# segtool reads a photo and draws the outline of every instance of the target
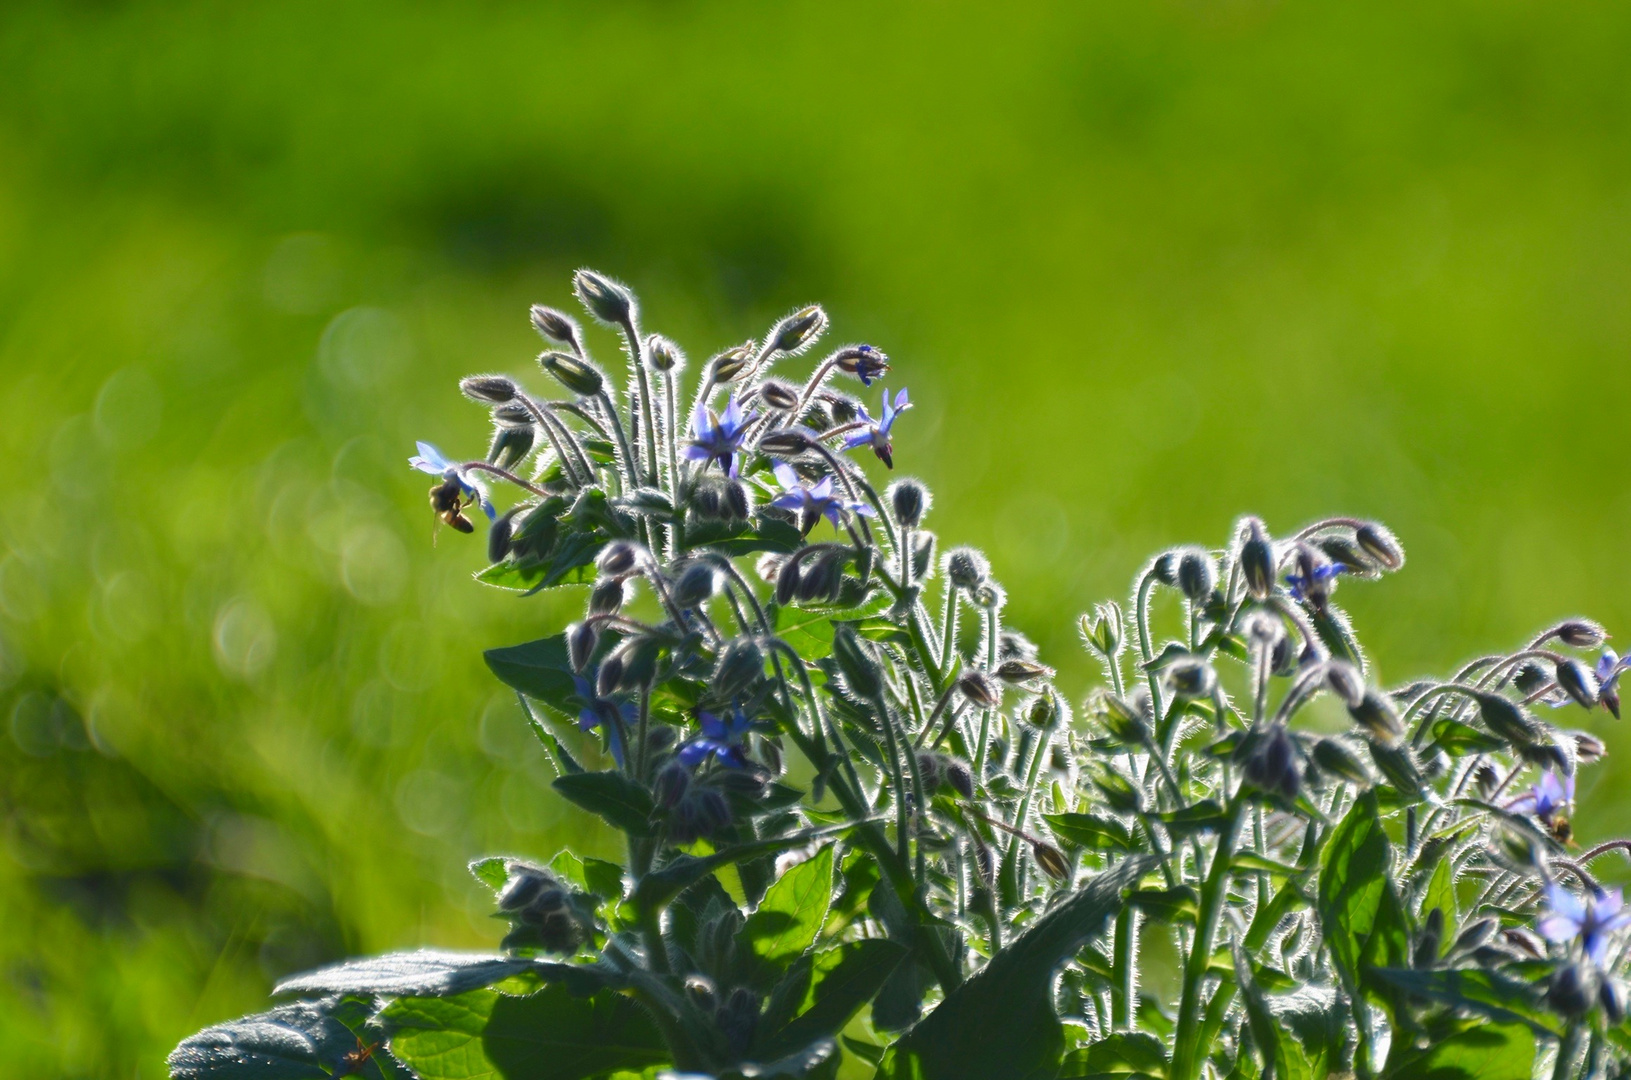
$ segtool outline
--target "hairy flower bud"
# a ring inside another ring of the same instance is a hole
[[[645,339],[645,354],[647,362],[653,369],[662,372],[676,372],[684,367],[686,359],[683,352],[673,341],[661,335],[653,334]]]
[[[672,587],[672,598],[675,605],[682,609],[698,607],[713,596],[717,585],[717,571],[713,565],[705,561],[696,561],[686,567]]]
[[[513,529],[513,519],[518,509],[512,509],[495,520],[489,529],[487,554],[490,562],[497,563],[505,559],[509,553],[510,541]]]
[[[930,491],[916,479],[902,478],[891,483],[885,493],[890,500],[896,520],[905,527],[916,528],[921,522],[931,503]]]
[[[524,425],[497,424],[487,455],[487,460],[501,469],[514,469],[531,452],[535,443],[535,429],[530,422]]]
[[[604,385],[604,376],[593,364],[568,353],[553,351],[540,354],[539,364],[569,391],[580,396],[589,396],[599,393]]]
[[[1600,978],[1594,965],[1582,962],[1571,962],[1560,967],[1551,975],[1546,992],[1546,1003],[1563,1018],[1573,1019],[1583,1017],[1598,1000]]]
[[[969,667],[962,673],[957,682],[958,691],[977,708],[994,709],[1000,706],[1002,693],[999,685],[987,673]]]
[[[691,771],[678,761],[672,761],[657,773],[653,786],[653,798],[656,805],[666,810],[673,810],[685,795],[691,779]]]
[[[970,590],[986,579],[989,573],[989,564],[984,555],[976,549],[965,547],[959,547],[948,552],[946,558],[946,572],[949,579],[954,586],[964,590]]]
[[[728,699],[744,696],[763,676],[764,656],[756,640],[750,637],[738,637],[730,640],[721,648],[713,679],[713,689],[721,696]]]
[[[508,875],[496,898],[496,904],[501,912],[512,912],[521,910],[534,902],[540,893],[548,889],[558,888],[558,884],[550,874],[542,868],[512,859],[506,866]]]
[[[1199,548],[1188,548],[1181,551],[1178,565],[1177,578],[1180,589],[1191,602],[1201,602],[1210,596],[1215,586],[1215,566],[1210,554]]]
[[[782,411],[790,411],[798,408],[800,401],[800,393],[797,387],[780,379],[766,379],[759,388],[760,399],[770,408]]]
[[[767,433],[759,440],[758,448],[764,453],[784,457],[793,457],[808,450],[817,443],[813,432],[801,426],[793,426],[774,430]]]
[[[1367,787],[1371,782],[1371,776],[1361,760],[1339,740],[1332,738],[1324,738],[1315,743],[1311,753],[1312,759],[1318,768],[1362,787]]]
[[[1518,705],[1502,695],[1493,693],[1479,693],[1477,697],[1480,719],[1493,734],[1519,747],[1534,745],[1541,739],[1541,732],[1535,721]]]
[[[1031,660],[1015,658],[1003,661],[994,671],[996,677],[1011,685],[1026,686],[1051,677],[1054,673],[1053,669]]]
[[[848,624],[840,623],[835,629],[832,648],[832,656],[846,684],[853,693],[863,699],[870,700],[878,696],[882,689],[882,671],[878,660],[869,647]]]
[[[615,692],[624,679],[625,662],[623,653],[621,648],[607,656],[598,669],[596,683],[596,693],[598,697],[605,698]]]
[[[1442,908],[1435,906],[1428,911],[1412,952],[1412,966],[1418,969],[1431,968],[1437,961],[1440,954],[1445,922]]]
[[[460,391],[471,400],[488,404],[499,405],[511,402],[519,393],[518,387],[510,378],[497,375],[480,375],[466,377],[460,381]]]
[[[585,621],[569,625],[565,632],[569,662],[574,670],[581,673],[586,669],[598,640],[598,634],[594,625]]]
[[[591,591],[587,611],[592,615],[613,613],[621,610],[627,598],[627,588],[624,578],[613,578],[598,579]]]
[[[1593,673],[1577,660],[1569,658],[1560,661],[1556,664],[1554,673],[1557,684],[1578,704],[1587,709],[1591,709],[1598,703],[1598,681]]]
[[[1025,720],[1034,727],[1045,730],[1056,727],[1065,715],[1064,705],[1055,689],[1047,686],[1027,706],[1023,714]]]
[[[800,309],[779,321],[770,331],[769,342],[775,351],[788,354],[797,353],[813,343],[826,329],[828,318],[821,305],[811,305]]]
[[[1367,689],[1362,676],[1354,666],[1342,660],[1332,660],[1327,662],[1325,674],[1325,682],[1328,688],[1340,698],[1350,708],[1361,706]]]
[[[597,567],[601,575],[612,578],[619,578],[627,576],[635,571],[639,558],[639,549],[632,543],[625,541],[614,541],[605,545],[597,559]]]
[[[1581,618],[1576,618],[1563,621],[1546,636],[1554,637],[1565,645],[1576,648],[1596,648],[1602,645],[1607,638],[1607,633],[1601,625],[1593,621]]]
[[[1481,799],[1488,800],[1492,798],[1500,785],[1500,776],[1494,765],[1486,762],[1479,766],[1474,775],[1475,787]]]
[[[945,765],[945,780],[950,787],[965,799],[973,798],[974,793],[973,776],[968,764],[958,759],[949,759]]]
[[[1216,675],[1211,665],[1196,657],[1183,657],[1168,665],[1164,672],[1167,683],[1177,697],[1189,699],[1209,696],[1216,684]]]
[[[1590,763],[1605,757],[1607,753],[1606,746],[1602,740],[1595,735],[1585,732],[1574,732],[1573,737],[1576,747],[1576,757],[1579,763]]]
[[[842,372],[859,377],[867,384],[889,371],[888,355],[868,344],[859,344],[845,347],[834,354],[831,359]]]
[[[1390,531],[1379,523],[1371,522],[1359,526],[1355,533],[1355,539],[1361,549],[1387,571],[1397,571],[1404,565],[1405,555],[1402,547]]]
[[[716,384],[727,384],[742,376],[754,355],[754,344],[750,341],[726,350],[712,357],[708,363],[709,379]]]
[[[1359,702],[1349,705],[1348,710],[1353,720],[1367,730],[1373,738],[1386,745],[1396,744],[1406,734],[1402,722],[1390,697],[1378,690],[1367,689],[1362,692]]]
[[[631,323],[635,314],[635,303],[632,293],[623,285],[594,271],[585,268],[575,272],[573,279],[573,289],[579,300],[595,319],[610,326],[620,327]]]
[[[1178,571],[1180,563],[1179,553],[1175,551],[1168,551],[1158,555],[1151,565],[1150,572],[1157,581],[1164,585],[1174,587],[1178,585]]]
[[[1248,534],[1242,545],[1239,562],[1248,590],[1254,599],[1261,601],[1266,600],[1272,592],[1275,578],[1275,562],[1272,543],[1261,522],[1254,518],[1248,521]]]
[[[559,310],[542,305],[532,305],[530,312],[531,323],[536,331],[546,340],[571,347],[574,352],[581,353],[581,330],[574,319]]]
[[[1031,843],[1032,854],[1039,867],[1053,880],[1061,882],[1068,881],[1071,875],[1068,862],[1058,848],[1039,840]]]
[[[1301,790],[1301,775],[1298,767],[1294,743],[1284,724],[1273,724],[1262,734],[1245,763],[1244,772],[1245,778],[1262,791],[1295,799]]]

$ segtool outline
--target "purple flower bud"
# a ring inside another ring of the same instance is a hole
[[[1591,709],[1597,704],[1599,688],[1595,675],[1580,662],[1571,657],[1557,662],[1554,673],[1557,684],[1578,704],[1587,709]]]
[[[1259,601],[1267,600],[1273,589],[1275,576],[1275,563],[1272,543],[1261,522],[1253,518],[1247,521],[1248,534],[1241,548],[1239,563],[1249,591],[1253,598]]]
[[[575,320],[559,310],[542,305],[532,305],[530,312],[531,321],[535,330],[547,340],[560,344],[568,345],[575,352],[581,353],[581,332]]]
[[[461,392],[472,400],[489,404],[500,405],[508,403],[517,397],[519,391],[515,383],[507,377],[495,375],[468,376],[460,381]]]
[[[777,379],[766,379],[759,388],[760,399],[770,408],[781,411],[791,411],[798,408],[800,401],[800,394],[798,388],[784,381]]]

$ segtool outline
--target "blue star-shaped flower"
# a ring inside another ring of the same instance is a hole
[[[1331,580],[1347,569],[1346,565],[1341,563],[1328,563],[1317,566],[1312,573],[1312,581],[1299,574],[1288,574],[1285,579],[1293,599],[1300,602],[1308,595],[1311,585]]]
[[[1624,911],[1621,889],[1615,888],[1602,890],[1595,896],[1581,900],[1555,883],[1549,883],[1545,888],[1550,913],[1538,923],[1537,928],[1542,935],[1554,943],[1567,943],[1579,938],[1588,957],[1600,968],[1605,964],[1610,934],[1631,923],[1631,912]]]
[[[802,531],[807,534],[821,517],[825,516],[835,529],[839,527],[842,512],[849,512],[864,515],[874,514],[872,508],[866,504],[845,500],[835,495],[832,476],[825,476],[813,486],[805,486],[794,470],[787,463],[779,462],[774,465],[774,472],[784,491],[770,502],[772,506],[792,511],[798,515]]]
[[[1617,656],[1613,649],[1605,647],[1602,652],[1595,666],[1595,672],[1600,688],[1606,690],[1611,689],[1622,673],[1631,667],[1631,654],[1624,657]]]
[[[619,705],[616,701],[597,697],[595,692],[594,673],[590,672],[588,678],[574,674],[573,679],[576,695],[584,704],[578,715],[579,730],[589,731],[599,727],[604,729],[608,749],[619,767],[624,767],[625,757],[622,730],[637,721],[637,713],[632,704]],[[620,716],[623,724],[616,722]]]
[[[891,403],[887,389],[883,391],[881,419],[874,421],[862,408],[861,415],[867,423],[866,427],[848,437],[845,442],[845,449],[853,449],[864,446],[870,446],[879,459],[892,469],[892,443],[891,432],[893,424],[900,414],[910,407],[907,390],[902,388]]]
[[[419,454],[409,459],[409,466],[422,472],[456,482],[464,496],[478,503],[489,520],[493,520],[496,514],[484,484],[480,479],[447,458],[432,444],[420,441],[416,443]]]
[[[698,711],[702,734],[688,741],[679,748],[677,757],[686,767],[694,769],[711,757],[727,767],[740,769],[748,767],[749,763],[741,745],[752,725],[740,709],[735,709],[728,720],[722,720],[711,712]]]
[[[865,386],[870,386],[874,380],[889,370],[888,357],[883,352],[868,344],[863,344],[844,349],[838,355],[838,365],[840,369],[858,377]]]
[[[1515,813],[1532,814],[1549,824],[1554,816],[1566,808],[1574,799],[1575,783],[1573,775],[1565,775],[1561,781],[1549,768],[1532,787],[1529,792],[1521,795],[1506,807]]]
[[[757,417],[756,413],[743,413],[737,400],[734,396],[722,414],[717,414],[703,403],[698,404],[692,419],[691,440],[685,451],[686,458],[707,463],[718,461],[726,472],[734,474],[735,468],[734,457],[741,452],[745,437],[745,429]]]

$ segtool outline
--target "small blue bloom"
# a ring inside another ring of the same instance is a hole
[[[489,520],[493,520],[496,514],[484,484],[480,479],[447,458],[435,447],[427,442],[420,441],[416,444],[420,454],[409,459],[409,466],[422,472],[456,482],[464,496],[479,504]]]
[[[727,767],[739,769],[747,768],[749,764],[741,745],[751,728],[751,723],[740,709],[734,709],[729,720],[723,720],[708,711],[698,711],[698,717],[703,733],[680,746],[677,756],[686,767],[694,769],[711,757]]]
[[[1529,791],[1514,800],[1506,807],[1513,812],[1523,814],[1533,814],[1545,823],[1550,824],[1554,816],[1567,808],[1574,798],[1575,784],[1573,775],[1565,775],[1560,782],[1553,770],[1547,769]]]
[[[807,534],[821,516],[826,516],[836,530],[840,525],[840,514],[845,511],[863,515],[873,515],[873,508],[863,503],[848,501],[835,495],[832,476],[825,476],[813,486],[805,486],[793,469],[783,461],[774,464],[774,473],[785,491],[770,502],[772,506],[792,511],[798,515],[802,531]]]
[[[623,730],[637,721],[638,714],[632,704],[625,703],[621,705],[614,701],[597,697],[595,690],[594,672],[590,672],[588,678],[574,674],[573,679],[576,695],[584,704],[578,715],[579,730],[589,731],[599,727],[604,729],[608,748],[618,766],[623,768],[625,761],[625,749],[623,743]]]
[[[691,460],[703,461],[705,466],[717,460],[725,471],[735,474],[734,457],[742,451],[747,426],[758,417],[756,413],[743,413],[734,395],[722,414],[717,414],[704,403],[698,403],[692,419],[691,440],[685,451],[685,456]]]
[[[1550,941],[1562,944],[1580,938],[1586,955],[1600,968],[1604,965],[1609,944],[1609,935],[1621,928],[1631,924],[1631,912],[1624,911],[1621,889],[1613,888],[1600,891],[1596,896],[1581,900],[1555,883],[1548,883],[1545,891],[1550,912],[1536,925],[1539,932]]]
[[[865,386],[870,386],[874,380],[889,370],[888,357],[883,352],[868,344],[862,344],[842,350],[838,355],[837,364],[841,370],[857,376]]]
[[[870,446],[879,459],[892,469],[892,439],[891,432],[893,424],[900,414],[910,407],[907,390],[903,387],[895,397],[892,406],[887,389],[883,391],[881,419],[874,422],[865,409],[861,408],[861,416],[867,423],[866,427],[847,438],[844,445],[845,449],[853,449],[864,446]]]
[[[1631,667],[1631,654],[1624,657],[1617,656],[1613,649],[1605,647],[1602,652],[1595,666],[1595,673],[1601,690],[1609,690],[1624,671]]]
[[[1331,580],[1348,569],[1344,563],[1325,563],[1314,568],[1311,575],[1312,581],[1299,574],[1288,574],[1285,579],[1293,599],[1300,602],[1305,599],[1311,585]]]

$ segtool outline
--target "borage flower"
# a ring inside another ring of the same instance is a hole
[[[743,413],[737,399],[733,397],[722,414],[717,414],[703,402],[698,404],[692,419],[691,440],[684,453],[688,459],[704,462],[704,467],[717,460],[727,473],[734,473],[734,456],[741,452],[745,437],[745,429],[757,417],[756,413]]]
[[[1613,888],[1599,891],[1596,895],[1582,900],[1555,883],[1548,883],[1545,891],[1550,912],[1536,925],[1539,932],[1551,942],[1561,944],[1580,938],[1586,956],[1600,968],[1604,966],[1610,936],[1614,931],[1631,924],[1631,912],[1624,911],[1621,889]]]
[[[900,414],[910,407],[907,390],[903,387],[895,397],[892,406],[887,390],[883,391],[881,419],[874,421],[862,407],[861,416],[867,426],[846,439],[844,449],[853,449],[864,446],[870,446],[879,459],[892,469],[892,442],[891,431],[893,424]]]
[[[706,711],[698,711],[702,734],[688,741],[679,748],[677,757],[686,767],[694,769],[711,757],[724,766],[739,769],[747,768],[749,764],[741,745],[752,725],[740,709],[735,709],[728,720],[722,720],[714,714]]]
[[[426,442],[420,441],[416,443],[419,453],[409,459],[409,466],[422,472],[443,478],[445,483],[432,491],[433,506],[449,523],[459,527],[455,518],[462,520],[457,502],[461,498],[471,503],[478,503],[490,521],[495,519],[496,513],[483,482],[471,472],[460,465],[447,459],[437,448]]]
[[[774,472],[784,492],[771,501],[772,506],[795,512],[799,518],[801,531],[807,535],[821,517],[825,516],[835,528],[840,527],[840,515],[844,512],[870,516],[875,512],[866,504],[843,499],[835,495],[832,475],[825,476],[813,486],[805,486],[794,470],[787,463],[779,462],[774,465]]]
[[[1507,809],[1515,813],[1532,814],[1550,826],[1555,817],[1574,800],[1575,783],[1573,775],[1565,775],[1560,782],[1552,770],[1548,769],[1530,789],[1528,793],[1521,795],[1508,804]]]
[[[1293,600],[1300,602],[1312,595],[1320,595],[1321,591],[1320,586],[1334,579],[1348,568],[1343,563],[1324,563],[1312,568],[1309,574],[1287,574],[1285,580]]]
[[[843,349],[837,354],[836,363],[840,370],[858,377],[869,388],[874,380],[889,370],[888,356],[869,344],[861,344]]]
[[[637,721],[637,714],[632,704],[622,704],[596,696],[593,678],[574,675],[573,680],[577,697],[585,703],[578,716],[578,725],[581,731],[589,731],[599,727],[604,729],[608,749],[619,767],[624,767],[625,757],[623,731]]]
[[[1631,654],[1620,658],[1613,649],[1604,647],[1595,667],[1595,672],[1599,685],[1599,699],[1617,719],[1621,717],[1621,706],[1616,684],[1621,674],[1631,668]]]

